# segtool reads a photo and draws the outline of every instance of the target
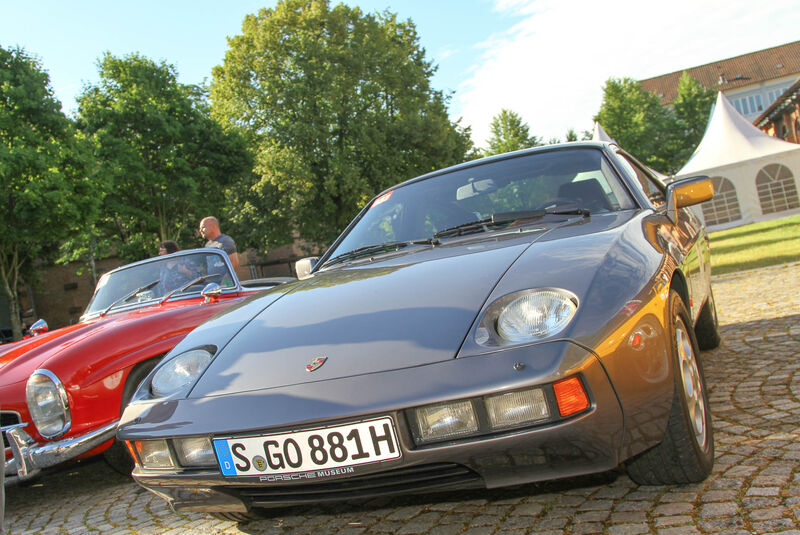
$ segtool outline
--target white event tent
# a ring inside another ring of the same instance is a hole
[[[800,201],[797,196],[800,186],[800,146],[768,135],[754,126],[741,115],[720,91],[703,138],[690,159],[676,175],[677,179],[701,175],[710,176],[714,184],[715,196],[712,200],[702,204],[702,216],[709,229],[717,230],[763,220],[774,219],[800,213]]]

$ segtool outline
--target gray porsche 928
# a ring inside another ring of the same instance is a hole
[[[698,349],[716,347],[720,339],[711,287],[709,241],[700,220],[687,207],[712,198],[711,180],[701,177],[664,185],[651,171],[613,144],[582,142],[536,148],[473,161],[415,178],[382,192],[367,205],[321,258],[299,261],[300,281],[275,287],[221,313],[186,336],[147,377],[125,411],[117,432],[135,457],[134,479],[169,502],[175,511],[203,511],[243,522],[265,508],[410,492],[496,487],[609,470],[623,464],[631,478],[639,484],[677,484],[702,481],[711,471],[714,455],[711,415]]]

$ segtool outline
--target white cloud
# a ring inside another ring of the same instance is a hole
[[[459,53],[459,49],[447,46],[438,51],[435,55],[436,59],[440,62],[442,62],[446,60],[455,54]]]
[[[476,45],[482,51],[476,64],[458,90],[453,111],[472,127],[475,144],[484,145],[491,119],[502,108],[514,109],[530,125],[531,133],[544,138],[563,137],[567,129],[592,130],[592,116],[600,109],[602,86],[609,77],[647,78],[797,40],[800,15],[795,0],[773,0],[767,3],[754,3],[750,0],[675,0],[669,4],[632,0],[495,0],[494,9],[517,17],[518,22],[506,31]]]

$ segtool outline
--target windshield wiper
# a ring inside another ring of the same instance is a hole
[[[403,241],[397,241],[371,245],[362,247],[336,256],[326,261],[324,265],[331,265],[354,259],[368,256],[379,253],[396,251],[409,245],[432,245],[434,246],[438,244],[438,239],[436,237],[426,239]]]
[[[556,204],[547,207],[543,210],[546,214],[563,215],[581,215],[587,218],[590,214],[590,211],[581,207],[578,203],[571,203]]]
[[[157,279],[135,290],[128,294],[121,297],[113,302],[99,314],[100,317],[104,316],[113,308],[118,305],[126,302],[132,298],[140,293],[150,289],[159,283],[161,279]]]
[[[458,236],[469,233],[488,230],[488,225],[494,224],[493,217],[491,217],[482,219],[461,224],[438,231],[434,235],[434,239],[453,236]]]
[[[564,204],[564,205],[543,209],[530,210],[496,213],[489,217],[482,219],[465,223],[439,231],[434,235],[434,239],[453,236],[458,236],[475,232],[479,232],[488,231],[490,226],[499,225],[519,221],[544,218],[543,217],[550,214],[561,215],[578,215],[589,216],[589,211],[581,208],[576,204]]]
[[[210,274],[199,277],[189,282],[184,285],[173,290],[167,294],[160,300],[158,304],[161,305],[164,303],[176,293],[182,292],[193,285],[204,281],[213,277],[222,277],[222,274],[218,273],[213,273],[215,274]]]
[[[458,236],[475,232],[479,232],[488,231],[490,226],[499,225],[519,220],[541,218],[546,214],[546,210],[530,210],[528,211],[520,211],[500,213],[494,214],[490,217],[457,225],[440,231],[434,234],[434,238]]]

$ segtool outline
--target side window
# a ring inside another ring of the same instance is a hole
[[[653,205],[657,208],[664,206],[666,202],[666,197],[662,186],[657,182],[635,162],[631,161],[625,154],[618,153],[630,173],[635,176],[644,193]]]

